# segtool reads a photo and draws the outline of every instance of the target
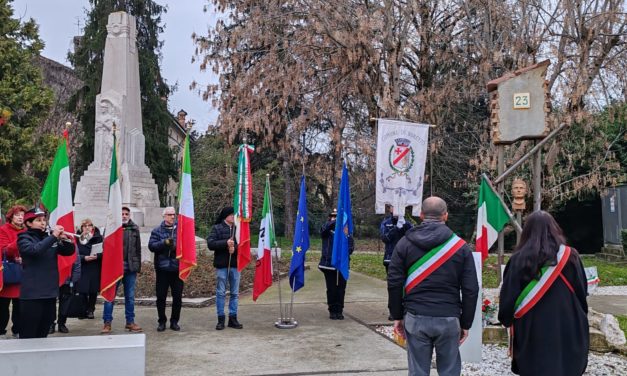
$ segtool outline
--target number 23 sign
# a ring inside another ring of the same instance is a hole
[[[530,93],[526,92],[528,93],[514,93],[513,98],[514,96],[513,105],[513,109],[529,109],[530,107]]]

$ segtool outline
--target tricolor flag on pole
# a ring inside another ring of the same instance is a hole
[[[243,144],[239,146],[238,167],[238,172],[234,198],[234,221],[236,228],[235,238],[238,246],[237,269],[241,272],[251,260],[250,230],[249,225],[252,218],[252,177],[249,154],[253,152],[255,148],[251,145]]]
[[[74,232],[74,213],[67,145],[67,132],[64,132],[64,138],[59,141],[59,145],[52,165],[44,185],[41,197],[41,201],[44,207],[49,213],[49,222],[50,226],[61,225],[67,232]],[[59,280],[59,285],[63,284],[67,278],[71,276],[72,266],[77,256],[76,252],[70,256],[57,256]]]
[[[194,214],[194,204],[192,190],[191,166],[189,144],[189,135],[186,135],[185,142],[183,160],[183,165],[179,193],[179,210],[177,232],[176,256],[179,261],[179,278],[185,282],[192,270],[196,265],[195,217]]]
[[[478,213],[476,233],[476,252],[481,252],[483,261],[488,257],[488,250],[498,238],[498,234],[509,220],[506,210],[486,179],[482,177],[479,193],[478,206]]]
[[[116,143],[116,139],[114,134],[111,166],[107,216],[103,246],[102,267],[101,271],[100,292],[104,299],[110,302],[114,301],[116,290],[116,284],[123,276],[123,237],[121,188],[117,170]]]
[[[253,288],[253,300],[256,301],[259,296],[272,284],[272,274],[273,274],[271,249],[275,244],[275,235],[272,208],[272,204],[269,179],[267,174],[265,188],[261,223],[260,226],[256,265]]]

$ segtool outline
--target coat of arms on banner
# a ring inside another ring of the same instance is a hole
[[[380,214],[384,213],[386,204],[392,205],[397,208],[413,207],[412,214],[418,216],[421,206],[425,164],[428,144],[428,125],[383,119],[379,119],[378,126],[377,158],[376,213]]]

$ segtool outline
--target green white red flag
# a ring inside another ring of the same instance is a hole
[[[238,167],[238,173],[234,196],[234,221],[236,228],[235,237],[238,248],[237,267],[240,272],[247,266],[251,259],[251,254],[250,231],[249,225],[252,218],[252,175],[250,165],[250,155],[254,150],[253,145],[243,144],[239,146]]]
[[[498,197],[484,177],[482,177],[479,193],[478,206],[478,213],[476,233],[476,252],[481,252],[483,261],[488,257],[488,250],[498,238],[498,234],[509,220],[507,213]]]
[[[74,213],[67,145],[67,132],[64,132],[64,138],[59,141],[59,145],[53,162],[43,188],[41,195],[41,201],[44,207],[49,213],[49,222],[50,226],[60,225],[68,232],[74,232]],[[59,282],[60,286],[71,276],[72,266],[77,257],[76,252],[70,256],[57,255]],[[70,240],[74,241],[73,236]]]
[[[177,230],[176,256],[179,261],[179,278],[185,282],[192,270],[196,265],[195,217],[194,214],[194,206],[192,186],[191,166],[189,144],[189,134],[185,139],[185,143],[183,157],[183,166],[179,190],[179,210]]]
[[[257,258],[254,278],[253,291],[253,300],[255,301],[266,289],[272,285],[272,274],[273,274],[271,249],[275,242],[275,236],[273,219],[272,206],[269,177],[266,177],[266,184],[264,192],[264,197],[257,252]]]
[[[116,284],[123,276],[123,237],[121,188],[117,169],[116,144],[116,140],[114,135],[110,175],[108,206],[107,216],[103,246],[102,267],[101,272],[100,293],[105,300],[112,302],[115,298],[116,288]]]

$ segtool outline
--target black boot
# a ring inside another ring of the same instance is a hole
[[[228,324],[228,328],[229,327],[237,329],[242,329],[243,327],[243,325],[238,322],[236,314],[231,316],[229,316]]]
[[[218,330],[223,330],[225,327],[225,316],[218,316],[218,322],[216,325],[215,329]]]

